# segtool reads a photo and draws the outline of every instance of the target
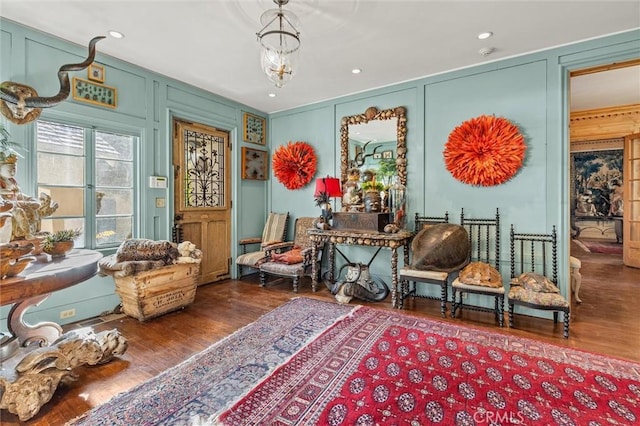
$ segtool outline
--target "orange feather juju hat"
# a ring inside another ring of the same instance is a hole
[[[293,190],[298,189],[303,187],[311,181],[316,172],[317,164],[317,158],[312,146],[304,142],[298,141],[294,143],[290,142],[277,148],[273,155],[272,162],[275,177],[287,188]]]
[[[446,167],[455,179],[470,185],[491,186],[501,184],[513,177],[523,164],[526,148],[524,138],[517,127],[505,118],[482,115],[464,122],[453,130],[450,134],[443,153]]]

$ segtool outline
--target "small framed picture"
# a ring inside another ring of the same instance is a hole
[[[267,171],[268,155],[267,151],[243,147],[242,148],[242,179],[257,180],[267,180]]]
[[[373,159],[381,159],[382,157],[382,153],[378,152],[375,152],[373,155]]]
[[[253,114],[248,113],[244,113],[243,118],[243,141],[249,142],[261,145],[266,145],[266,120],[263,118]]]
[[[105,70],[103,66],[100,66],[93,63],[89,65],[88,70],[88,79],[95,82],[104,83],[105,79]]]
[[[117,92],[116,88],[111,87],[75,77],[72,78],[72,93],[73,99],[79,101],[101,106],[103,107],[116,108],[117,104]]]
[[[393,159],[393,152],[392,150],[382,151],[382,158],[385,159]]]

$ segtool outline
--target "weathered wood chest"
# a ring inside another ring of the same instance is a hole
[[[121,299],[124,313],[141,321],[147,320],[184,307],[194,302],[197,285],[197,279],[199,272],[199,263],[188,263],[171,265],[125,277],[114,277],[116,290]]]

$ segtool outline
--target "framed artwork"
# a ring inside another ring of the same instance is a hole
[[[382,152],[382,158],[387,159],[393,159],[393,151],[389,150]]]
[[[89,65],[88,70],[88,79],[99,83],[104,83],[105,79],[105,70],[103,66],[100,66],[93,63]]]
[[[105,107],[116,108],[117,102],[117,92],[116,88],[111,87],[74,77],[73,80],[73,99]]]
[[[267,180],[267,169],[268,155],[267,151],[243,147],[242,148],[242,179],[257,180]]]
[[[618,148],[613,150],[591,151],[571,153],[571,172],[574,180],[571,182],[572,216],[577,217],[586,217],[603,218],[623,215],[622,195],[623,181],[623,150]]]
[[[244,113],[243,118],[243,137],[244,141],[262,145],[266,145],[266,121],[264,118],[248,113]]]

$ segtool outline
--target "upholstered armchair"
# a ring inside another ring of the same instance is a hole
[[[322,257],[322,246],[317,247],[317,254],[316,259],[312,258],[312,247],[315,243],[310,240],[307,230],[313,227],[314,217],[300,217],[295,220],[294,239],[292,241],[274,244],[266,248],[266,261],[260,265],[260,284],[263,288],[266,285],[268,276],[274,276],[293,279],[293,291],[298,293],[299,283],[302,277],[311,275],[312,267],[314,262],[320,262]],[[319,265],[317,270],[320,271]]]
[[[236,258],[236,263],[238,270],[238,279],[242,276],[243,267],[259,269],[259,262],[266,258],[266,254],[265,249],[271,245],[277,243],[282,243],[286,237],[289,213],[278,213],[270,212],[264,227],[263,232],[261,237],[245,238],[238,241],[242,248],[242,254]],[[247,252],[247,247],[253,245],[259,245],[260,249],[255,251]]]

